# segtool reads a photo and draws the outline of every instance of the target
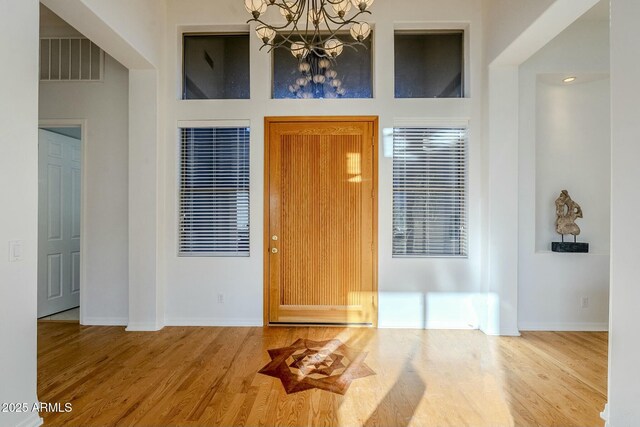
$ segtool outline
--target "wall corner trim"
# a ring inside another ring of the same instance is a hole
[[[609,420],[609,405],[610,404],[606,403],[604,409],[600,414],[601,420],[602,418],[605,422],[605,427],[610,427]]]
[[[28,417],[24,419],[21,423],[17,424],[16,427],[38,427],[44,424],[43,420],[44,419],[40,417],[38,413],[30,413]]]
[[[154,332],[162,330],[164,327],[164,325],[148,322],[134,322],[128,324],[125,330],[128,332]]]
[[[128,319],[124,317],[85,317],[80,323],[81,325],[86,326],[128,326]]]
[[[485,327],[478,329],[483,333],[488,336],[508,336],[517,337],[521,336],[520,329],[505,328]]]

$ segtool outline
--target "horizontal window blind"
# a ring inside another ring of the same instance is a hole
[[[432,256],[463,257],[467,256],[467,131],[465,127],[442,128],[430,127],[395,127],[394,131],[393,168],[393,257],[427,257]]]
[[[250,173],[249,168],[250,136],[249,127],[219,127],[217,128],[181,128],[180,179],[180,213],[179,254],[185,256],[249,256]]]

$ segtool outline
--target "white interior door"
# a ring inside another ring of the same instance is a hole
[[[38,317],[46,316],[79,306],[80,282],[80,213],[81,181],[81,140],[40,129],[39,134],[39,207],[38,282]]]

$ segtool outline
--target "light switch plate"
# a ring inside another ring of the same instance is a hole
[[[19,240],[13,240],[9,242],[9,262],[13,262],[23,261],[23,241]]]

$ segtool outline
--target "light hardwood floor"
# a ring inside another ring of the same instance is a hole
[[[155,333],[125,332],[123,327],[83,327],[76,324],[43,322],[38,325],[38,398],[44,402],[73,403],[73,411],[68,413],[42,413],[47,426],[104,426],[127,425],[154,426],[422,426],[603,426],[599,414],[606,401],[607,333],[523,333],[522,337],[488,337],[478,331],[445,331],[321,328],[201,328],[171,327]],[[290,345],[299,338],[326,340],[337,338],[352,348],[368,352],[365,363],[377,374],[354,380],[345,396],[315,389],[287,395],[279,379],[256,373],[271,360],[266,350]]]

